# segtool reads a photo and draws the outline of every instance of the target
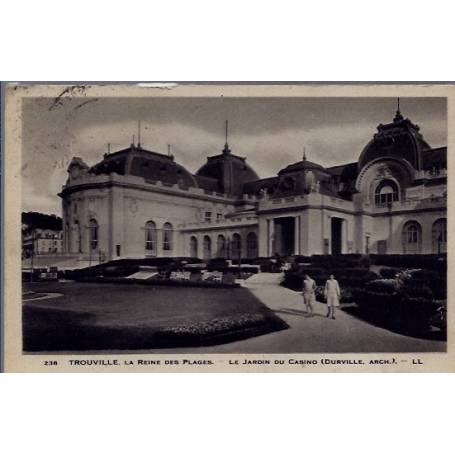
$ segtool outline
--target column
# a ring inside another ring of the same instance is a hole
[[[294,254],[299,256],[300,252],[300,216],[295,216],[294,219]]]
[[[342,224],[342,254],[346,254],[349,253],[348,248],[348,241],[349,243],[348,234],[348,221],[347,219],[343,219]]]
[[[108,219],[109,221],[108,233],[110,247],[108,253],[111,259],[117,258],[117,245],[120,245],[120,255],[124,256],[128,254],[126,242],[125,243],[126,238],[124,230],[125,214],[123,192],[121,188],[113,186],[111,189],[109,211]]]
[[[164,235],[163,237],[163,231],[162,227],[160,228],[157,227],[157,239],[156,256],[159,257],[164,257],[163,244]]]
[[[268,256],[268,219],[263,217],[259,217],[258,222],[258,253],[260,257],[264,257]]]
[[[273,255],[274,253],[273,249],[274,247],[274,238],[275,234],[274,223],[274,219],[272,218],[268,220],[268,243],[269,241],[268,255],[269,257]]]

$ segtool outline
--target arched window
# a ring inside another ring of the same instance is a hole
[[[384,180],[376,187],[375,194],[375,205],[380,206],[386,205],[399,200],[399,190],[397,185],[394,181],[390,180]]]
[[[198,241],[196,237],[195,236],[191,236],[190,241],[190,256],[194,258],[197,258],[198,256]]]
[[[172,224],[167,222],[163,226],[163,250],[166,251],[171,251],[173,247],[173,229]]]
[[[98,224],[96,220],[94,219],[90,219],[89,224],[89,236],[90,248],[95,251],[98,247]]]
[[[241,255],[241,238],[240,234],[236,233],[232,235],[232,239],[231,258],[234,259],[239,259]]]
[[[433,252],[438,254],[447,252],[447,222],[446,218],[441,218],[436,220],[433,224],[432,229],[432,242]]]
[[[225,258],[226,256],[226,241],[224,236],[222,235],[218,235],[217,240],[217,256],[221,258]]]
[[[211,238],[207,235],[205,235],[203,239],[203,259],[206,260],[211,259]]]
[[[250,232],[247,236],[247,258],[253,259],[252,258],[257,258],[257,237],[255,233],[254,232]]]
[[[156,254],[157,240],[157,235],[156,224],[152,221],[148,221],[145,225],[145,246],[146,254],[154,255]]]
[[[421,227],[419,223],[415,221],[409,221],[404,224],[403,229],[403,253],[420,253],[422,244],[422,231]]]

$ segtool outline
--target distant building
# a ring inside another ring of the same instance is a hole
[[[63,253],[63,233],[61,230],[41,229],[38,228],[31,231],[29,231],[23,234],[23,255],[27,258],[32,255],[59,254]]]
[[[326,168],[303,157],[301,161],[285,166],[276,176],[260,179],[244,158],[233,154],[226,143],[221,153],[208,157],[206,163],[193,175],[175,161],[173,156],[145,150],[138,144],[117,152],[105,155],[102,161],[90,167],[79,158],[73,158],[68,169],[69,177],[60,194],[63,206],[63,250],[86,258],[102,256],[110,259],[122,257],[173,256],[252,258],[259,256],[361,253],[400,254],[440,253],[446,251],[447,169],[446,161],[447,147],[433,148],[425,141],[418,126],[403,117],[398,109],[392,122],[378,127],[370,142],[359,153],[359,161]]]

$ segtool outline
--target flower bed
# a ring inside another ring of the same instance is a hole
[[[182,280],[162,278],[154,278],[146,280],[138,279],[131,279],[124,277],[118,277],[114,278],[106,277],[81,277],[76,280],[80,282],[95,283],[127,284],[140,284],[148,286],[164,286],[187,287],[225,288],[239,287],[239,284],[235,283],[234,280],[228,283],[227,279],[222,282],[220,282],[209,280],[205,281],[199,280],[191,281],[193,280]]]

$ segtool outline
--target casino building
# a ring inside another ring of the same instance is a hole
[[[217,257],[236,258],[250,258],[283,255],[342,254],[351,253],[408,254],[442,253],[446,251],[447,171],[447,147],[433,148],[425,141],[419,127],[397,110],[392,122],[378,125],[372,138],[359,153],[358,161],[326,168],[303,157],[301,161],[290,164],[269,178],[260,179],[244,158],[234,154],[226,143],[221,153],[210,156],[194,175],[175,161],[174,156],[146,150],[138,143],[118,152],[105,154],[100,162],[90,167],[81,158],[73,157],[68,169],[68,178],[60,194],[63,207],[63,250],[83,258],[101,259],[188,256],[206,259]]]

